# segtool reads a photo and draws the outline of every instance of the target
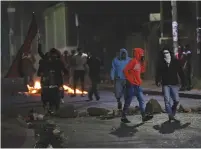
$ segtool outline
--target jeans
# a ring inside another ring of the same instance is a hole
[[[166,85],[162,86],[162,88],[164,99],[166,111],[168,114],[169,115],[173,115],[175,114],[173,110],[172,112],[172,105],[173,107],[174,105],[176,109],[177,104],[178,106],[179,100],[179,95],[178,91],[179,87],[175,85]],[[173,105],[171,104],[171,100],[170,99],[174,100],[173,101]]]
[[[122,117],[126,117],[127,111],[128,113],[128,109],[130,106],[131,102],[133,98],[134,97],[136,96],[139,103],[139,107],[142,115],[143,114],[145,113],[145,104],[143,92],[141,87],[136,85],[130,85],[126,87],[126,98],[123,110]]]
[[[126,80],[122,79],[118,79],[116,80],[115,81],[115,96],[117,100],[117,102],[120,102],[121,97],[124,96],[125,92]]]

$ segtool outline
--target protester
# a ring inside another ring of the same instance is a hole
[[[58,54],[58,52],[56,49],[52,48],[44,58],[46,58],[40,61],[38,72],[37,74],[41,77],[41,99],[43,103],[43,106],[45,109],[48,101],[49,103],[50,108],[49,111],[52,115],[53,113],[58,111],[60,106],[60,98],[61,100],[60,90],[63,90],[63,78],[62,73],[67,73],[67,71],[64,66]]]
[[[81,96],[84,97],[84,82],[86,69],[87,61],[87,56],[83,53],[81,48],[79,48],[77,49],[78,53],[77,54],[73,56],[74,66],[73,82],[74,94],[71,96],[74,97],[76,96],[76,89],[78,81],[80,80],[81,84],[81,88],[82,92]]]
[[[124,69],[124,73],[127,80],[126,89],[126,98],[123,110],[122,115],[121,121],[125,123],[130,123],[130,122],[126,117],[127,112],[130,105],[133,97],[136,96],[138,100],[143,122],[146,121],[147,121],[154,117],[151,115],[147,115],[145,112],[145,105],[143,93],[141,86],[140,86],[142,82],[141,77],[141,64],[143,63],[144,59],[144,53],[143,49],[139,48],[135,48],[133,52],[134,56],[134,58],[128,63]]]
[[[184,63],[183,68],[185,76],[185,84],[186,82],[185,86],[187,90],[191,90],[192,88],[192,76],[191,78],[192,74],[192,68],[191,61],[192,53],[190,49],[190,46],[188,45],[187,44],[184,48],[183,56],[184,58]]]
[[[75,61],[74,56],[76,52],[76,50],[71,50],[71,54],[69,56],[69,72],[70,70],[69,77],[69,85],[72,86],[73,86],[73,79],[74,73]]]
[[[182,45],[181,44],[178,48],[178,54],[177,52],[176,57],[181,63],[183,58],[182,52],[183,54],[184,49]]]
[[[69,62],[70,58],[70,57],[67,50],[65,51],[64,52],[62,56],[62,59],[64,63],[65,68],[68,70],[69,73],[70,69],[70,60]],[[68,74],[64,74],[64,80],[65,84],[69,84],[69,75]]]
[[[101,63],[99,58],[95,56],[90,54],[88,58],[87,62],[89,69],[89,77],[91,81],[91,86],[89,90],[88,95],[89,100],[93,100],[93,97],[91,96],[95,95],[96,99],[97,100],[101,99],[100,98],[97,87],[98,85],[99,82],[100,84],[100,71]]]
[[[34,82],[33,78],[34,74],[36,71],[36,69],[34,67],[35,59],[33,55],[29,52],[24,53],[22,54],[21,67],[21,71],[24,77],[24,84],[27,85],[27,84],[31,86],[35,85],[34,84]]]
[[[118,51],[119,55],[116,56],[112,62],[111,76],[111,80],[114,82],[115,94],[116,100],[117,98],[118,108],[120,110],[122,110],[122,105],[121,98],[124,94],[125,96],[125,91],[126,79],[124,75],[123,70],[128,63],[131,59],[128,56],[127,50],[125,49],[120,49],[120,54]]]
[[[179,87],[178,86],[179,82],[178,79],[178,75],[179,75],[183,86],[184,82],[184,72],[183,72],[181,64],[179,62],[174,56],[168,47],[164,47],[160,54],[160,55],[156,72],[156,85],[159,86],[162,84],[162,89],[164,98],[165,106],[167,113],[168,113],[169,121],[174,120],[175,120],[175,116],[177,107],[179,103],[179,95],[178,91]],[[171,105],[171,101],[169,100],[173,100],[173,105]]]
[[[49,102],[48,103],[48,98],[45,98],[44,94],[43,93],[43,89],[45,89],[48,85],[47,76],[48,78],[47,72],[48,74],[47,69],[49,56],[48,53],[49,55],[48,51],[44,56],[43,59],[40,59],[39,64],[38,73],[37,71],[37,76],[40,77],[41,91],[41,100],[43,104],[43,107],[46,113],[48,111],[48,107],[47,106]]]

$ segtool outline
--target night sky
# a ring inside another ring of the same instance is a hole
[[[101,49],[107,47],[112,51],[117,50],[125,46],[125,41],[126,37],[131,35],[136,32],[146,32],[146,31],[143,25],[144,24],[149,22],[149,13],[160,13],[160,1],[103,1],[80,1],[72,2],[66,1],[67,6],[72,10],[72,13],[78,13],[79,16],[80,30],[82,38],[81,41],[83,47],[90,49],[94,48]],[[12,2],[12,4],[16,6],[21,5],[19,10],[17,7],[17,11],[22,10],[27,20],[30,20],[31,16],[31,12],[35,11],[37,16],[38,24],[42,32],[44,32],[44,25],[42,24],[43,18],[43,11],[47,8],[52,6],[62,1],[31,1],[33,2],[27,1],[25,2],[21,1],[19,2]],[[190,6],[188,1],[184,2],[178,2],[178,17],[179,19],[183,18],[190,22],[191,22],[192,12],[193,10]],[[168,1],[163,2],[164,14],[164,20],[171,20],[171,3],[172,2]],[[2,2],[2,10],[6,10],[9,2]],[[7,11],[6,11],[0,15],[2,15],[1,19],[6,20]],[[19,26],[19,20],[16,16],[16,22],[15,27]],[[7,21],[2,21],[3,26],[5,29],[7,25],[5,22]],[[16,31],[16,36],[21,33]],[[115,55],[115,52],[111,52]],[[171,27],[171,23],[169,26]]]

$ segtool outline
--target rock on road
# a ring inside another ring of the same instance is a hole
[[[139,115],[129,116],[129,118],[133,123],[124,125],[125,124],[120,123],[120,118],[116,118],[109,120],[101,120],[97,118],[93,117],[89,117],[70,119],[63,118],[63,119],[58,118],[54,118],[54,119],[64,132],[65,136],[68,138],[65,143],[65,147],[97,147],[101,148],[106,147],[150,147],[201,147],[201,124],[201,114],[190,113],[186,114],[184,113],[180,113],[176,116],[181,120],[181,124],[177,123],[170,124],[164,123],[167,119],[167,115],[163,114],[155,115],[154,119],[151,121],[142,125],[140,125],[141,120]],[[5,130],[4,136],[8,137],[6,138],[1,140],[6,142],[4,142],[4,147],[33,147],[34,141],[34,136],[20,131],[26,131],[19,129],[19,124],[13,124],[12,129],[16,128],[17,129],[10,139],[14,139],[17,144],[11,144],[12,140],[7,139],[10,134],[7,130],[9,130],[6,119],[14,119],[19,114],[26,115],[28,110],[33,107],[41,110],[37,112],[43,111],[41,109],[40,97],[28,97],[20,96],[14,97],[8,96],[4,96],[2,100],[2,114],[6,117],[4,123],[2,120],[2,127],[4,124],[7,126]],[[72,98],[65,96],[65,103],[63,106],[64,108],[66,104],[74,104],[78,109],[78,111],[87,110],[85,109],[92,106],[99,107],[110,109],[116,109],[116,101],[113,94],[110,92],[104,91],[100,92],[101,97],[100,101],[96,101],[86,102],[87,97],[82,98],[79,96]],[[190,106],[190,107],[201,106],[201,100],[197,100],[185,98],[180,98],[181,104],[187,107]],[[164,107],[164,102],[162,96],[145,96],[146,102],[150,99],[153,98],[158,100],[162,107]],[[139,104],[136,99],[134,99],[131,106],[135,106]],[[19,137],[20,141],[15,140]]]

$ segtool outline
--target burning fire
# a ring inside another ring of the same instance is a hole
[[[32,87],[28,85],[27,86],[29,95],[30,94],[35,94],[39,93],[41,89],[41,85],[39,81],[37,81],[33,84],[35,85]],[[71,88],[65,85],[63,85],[64,91],[65,91],[69,94],[73,94],[74,92],[75,91]],[[76,89],[76,94],[83,94],[81,93],[83,92],[78,89]],[[85,92],[84,90],[84,94],[87,94],[86,90]]]

